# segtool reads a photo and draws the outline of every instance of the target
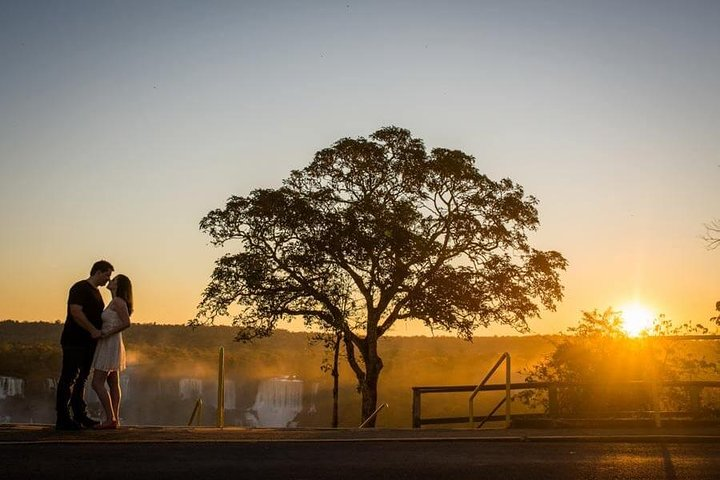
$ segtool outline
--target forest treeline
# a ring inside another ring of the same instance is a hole
[[[247,343],[235,342],[236,328],[227,326],[204,326],[195,328],[178,325],[135,324],[123,333],[130,365],[155,378],[216,378],[219,348],[224,348],[226,377],[240,385],[239,408],[249,407],[252,403],[259,381],[276,376],[294,375],[303,380],[308,391],[314,383],[319,384],[317,399],[318,415],[311,421],[318,426],[329,426],[331,421],[332,377],[322,366],[330,361],[332,355],[308,333],[278,330],[271,337]],[[478,383],[502,353],[510,352],[513,359],[513,381],[524,381],[523,370],[553,351],[559,336],[529,336],[477,337],[472,342],[450,337],[418,337],[383,337],[378,345],[385,366],[380,387],[380,401],[391,406],[379,417],[378,426],[407,427],[411,424],[412,387],[422,385],[452,385]],[[59,342],[62,326],[60,322],[22,322],[7,320],[0,322],[0,375],[25,378],[27,394],[32,395],[42,388],[45,378],[56,378],[59,372],[61,357]],[[342,358],[340,364],[340,426],[357,426],[360,422],[360,397],[356,389],[357,382]],[[451,397],[435,406],[431,400],[423,408],[440,415],[462,415],[467,407],[467,398]],[[503,382],[503,374],[499,371],[496,382]],[[185,418],[189,412],[183,412],[180,417]]]
[[[647,411],[651,402],[643,390],[631,395],[611,382],[646,381],[654,370],[661,380],[718,380],[718,342],[649,341],[625,337],[613,311],[587,313],[570,335],[477,337],[471,342],[451,337],[383,337],[378,344],[384,367],[378,402],[390,404],[379,416],[377,427],[411,427],[412,386],[476,385],[505,351],[512,356],[512,382],[536,381],[591,382],[593,386],[568,390],[560,396],[560,411],[570,415],[593,415],[600,411],[613,416],[619,411]],[[312,334],[279,330],[270,337],[247,343],[235,342],[236,328],[227,326],[192,327],[175,325],[137,324],[123,333],[128,354],[128,370],[124,375],[130,379],[125,411],[139,424],[183,425],[192,411],[194,399],[178,399],[177,386],[181,379],[191,378],[203,380],[205,400],[212,399],[217,380],[219,347],[224,349],[226,380],[232,381],[237,395],[236,413],[225,417],[242,421],[242,415],[255,403],[260,382],[274,377],[293,376],[304,382],[303,399],[306,409],[318,412],[301,416],[299,426],[330,427],[332,412],[332,378],[328,367],[333,355]],[[62,323],[7,321],[0,321],[0,375],[25,379],[25,400],[13,399],[15,407],[33,411],[34,418],[52,417],[53,400],[47,391],[47,379],[57,378],[62,357],[59,342]],[[339,359],[339,397],[340,427],[354,427],[360,424],[360,401],[356,379],[344,358]],[[422,398],[423,417],[461,417],[467,414],[468,393],[427,395]],[[514,395],[513,413],[542,413],[548,410],[547,391],[526,390]],[[670,410],[687,410],[692,400],[687,391],[670,389],[663,392],[663,403]],[[719,388],[704,389],[702,401],[704,415],[716,416],[720,410]],[[490,411],[502,396],[502,392],[483,392],[476,400],[476,412]],[[489,383],[504,383],[504,372],[501,368]],[[207,406],[205,424],[213,424],[212,408]],[[663,334],[679,333],[667,330]]]

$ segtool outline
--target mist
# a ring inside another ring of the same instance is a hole
[[[272,337],[244,344],[233,341],[235,330],[231,327],[190,327],[138,324],[123,333],[128,357],[128,369],[121,373],[123,397],[120,415],[124,425],[187,425],[198,399],[203,401],[202,415],[197,424],[211,426],[216,424],[219,348],[224,348],[225,392],[225,425],[252,427],[330,427],[332,418],[332,376],[320,367],[330,361],[332,355],[307,334],[277,331]],[[513,355],[513,381],[524,381],[523,369],[539,360],[554,349],[554,337],[482,337],[470,342],[448,337],[390,337],[380,339],[379,349],[385,365],[381,375],[378,402],[390,405],[378,417],[377,427],[407,428],[411,426],[412,386],[477,384],[501,354],[508,350]],[[54,404],[54,382],[60,370],[59,338],[62,325],[43,322],[25,323],[0,321],[1,352],[0,375],[22,378],[25,385],[24,395],[0,400],[0,419],[10,423],[53,423],[55,419]],[[339,427],[357,427],[361,422],[356,378],[341,354],[339,384]],[[432,416],[453,416],[466,414],[468,395],[448,395],[424,400],[423,411]],[[502,394],[488,391],[479,397],[476,406],[478,412],[491,409]],[[101,408],[89,385],[85,394],[91,414],[100,418]],[[490,383],[503,383],[502,373]]]

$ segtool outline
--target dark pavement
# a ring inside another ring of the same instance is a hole
[[[124,427],[117,431],[56,432],[49,426],[0,426],[0,479],[36,478],[162,478],[313,479],[513,479],[720,479],[720,432],[717,427],[682,428],[576,429],[440,430],[272,429],[153,427]]]

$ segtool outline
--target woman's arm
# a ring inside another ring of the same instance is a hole
[[[126,302],[123,299],[116,297],[113,301],[112,309],[117,313],[119,317],[121,322],[119,326],[106,332],[104,332],[103,337],[109,336],[125,330],[131,326],[130,318],[129,313]]]

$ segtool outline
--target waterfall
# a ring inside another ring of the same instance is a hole
[[[296,378],[287,376],[283,377],[275,377],[261,381],[254,405],[246,411],[246,421],[250,426],[283,428],[296,426],[295,418],[303,409],[302,401],[303,381]]]
[[[317,412],[316,401],[320,384],[318,383],[320,382],[314,382],[312,388],[311,398],[310,402],[310,406],[308,409],[308,413],[311,414],[316,414]]]
[[[189,399],[194,400],[198,398],[202,395],[202,380],[194,378],[185,378],[180,380],[179,384],[180,392],[180,399]]]
[[[24,397],[24,380],[19,378],[6,376],[0,376],[0,399],[4,399],[10,397]]]
[[[55,393],[57,389],[57,380],[54,378],[46,378],[44,381],[44,387],[45,391],[51,393]]]

